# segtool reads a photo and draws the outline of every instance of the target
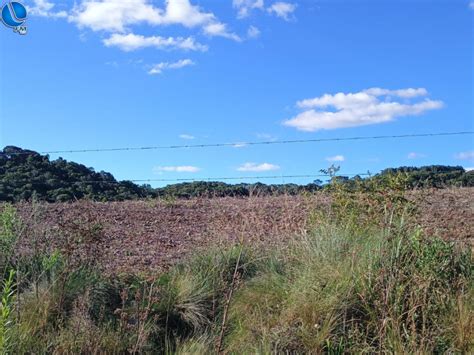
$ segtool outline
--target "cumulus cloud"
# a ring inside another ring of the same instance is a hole
[[[75,23],[79,28],[88,28],[94,31],[100,31],[123,32],[131,25],[141,23],[145,23],[155,25],[159,24],[163,22],[163,10],[155,7],[147,0],[84,0],[74,5],[68,21]]]
[[[262,0],[233,0],[233,6],[238,12],[237,18],[244,18],[250,15],[250,12],[255,9],[260,9],[260,10],[264,9],[264,1]]]
[[[155,6],[151,0],[84,0],[73,7],[71,14],[68,18],[70,22],[74,23],[80,28],[88,28],[94,31],[105,31],[109,32],[123,34],[131,32],[130,27],[134,25],[145,24],[154,26],[173,25],[181,25],[188,28],[201,27],[204,33],[210,36],[218,36],[228,38],[236,41],[240,41],[240,37],[228,30],[227,24],[220,22],[213,13],[203,11],[199,6],[191,4],[189,0],[167,0],[164,9]]]
[[[192,5],[188,0],[166,0],[166,9],[163,18],[163,22],[166,24],[179,24],[183,25],[187,27],[193,27],[202,25],[216,20],[215,15],[209,12],[203,12],[199,6]]]
[[[204,33],[210,36],[215,36],[227,38],[239,42],[241,41],[241,38],[236,34],[229,31],[226,24],[219,22],[214,22],[206,25],[203,29]]]
[[[464,167],[464,170],[468,172],[473,171],[474,171],[474,167]],[[474,6],[473,7],[474,9]]]
[[[410,152],[407,156],[408,159],[418,159],[426,157],[426,155],[422,153]]]
[[[357,93],[350,93],[346,94],[342,93],[338,93],[334,95],[326,94],[320,97],[298,101],[297,106],[301,108],[324,107],[333,106],[338,109],[341,109],[347,107],[351,107],[362,106],[375,103],[377,102],[377,97],[386,96],[390,97],[411,98],[419,96],[426,96],[428,93],[426,89],[422,88],[412,89],[414,88],[395,90],[391,90],[379,88],[370,88]]]
[[[188,0],[167,0],[164,9],[154,6],[150,0],[84,0],[73,7],[69,20],[82,28],[89,28],[95,31],[125,32],[132,25],[144,23],[151,25],[163,25],[178,24],[188,27],[193,27],[205,24],[215,20],[215,16],[211,13],[204,12],[197,6],[192,5]]]
[[[28,6],[28,13],[29,15],[45,17],[54,18],[66,18],[68,15],[66,11],[54,11],[55,4],[46,0],[33,0],[33,6]]]
[[[342,155],[334,155],[336,156],[327,157],[326,160],[330,162],[340,162],[345,161],[345,157]]]
[[[443,102],[428,99],[413,101],[416,97],[428,96],[425,88],[411,89],[390,90],[378,88],[372,88],[356,93],[349,93],[325,94],[319,97],[302,100],[297,102],[298,107],[305,110],[294,117],[284,122],[285,125],[304,131],[313,131],[362,126],[393,121],[396,117],[419,115],[427,111],[443,108]]]
[[[192,140],[196,138],[192,135],[186,134],[181,134],[180,133],[179,138],[183,139],[190,140]]]
[[[466,152],[461,152],[456,154],[455,157],[456,159],[463,160],[474,160],[474,151],[464,151]]]
[[[260,31],[257,27],[250,25],[247,31],[247,37],[252,39],[255,38],[259,37],[261,32]]]
[[[289,21],[292,17],[293,12],[296,10],[297,5],[293,3],[283,2],[275,2],[269,7],[267,9],[268,12],[277,16],[285,20],[285,21]]]
[[[265,5],[264,0],[233,0],[233,6],[237,11],[237,18],[240,19],[248,17],[254,10],[258,10],[265,11],[270,14],[272,14],[287,21],[294,19],[293,14],[296,9],[297,5],[293,3],[282,1],[278,1],[274,3],[267,7]]]
[[[183,59],[178,61],[170,63],[168,62],[163,62],[153,65],[151,69],[147,73],[151,75],[161,74],[164,70],[173,69],[177,69],[196,64],[192,60],[188,59]],[[195,138],[189,135],[187,139],[190,139]],[[183,138],[184,134],[180,137]]]
[[[393,90],[378,88],[371,88],[363,91],[363,92],[373,96],[393,96],[403,98],[412,98],[422,96],[428,96],[428,91],[424,88],[409,88],[405,89]]]
[[[127,34],[116,34],[111,35],[110,37],[103,40],[103,43],[108,47],[116,47],[124,51],[133,51],[144,48],[171,49],[177,49],[193,51],[206,51],[208,47],[195,41],[193,37],[186,37],[188,38],[178,37],[144,36],[131,33]]]
[[[237,168],[238,171],[245,172],[258,172],[273,171],[278,170],[281,168],[277,165],[276,165],[268,163],[260,163],[262,164],[248,162],[244,164]]]
[[[201,169],[197,167],[193,166],[158,166],[153,168],[154,173],[167,172],[184,172],[195,173],[200,171]]]

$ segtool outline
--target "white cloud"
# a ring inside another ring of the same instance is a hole
[[[464,170],[468,172],[473,171],[474,171],[474,167],[464,167]]]
[[[202,12],[199,6],[192,5],[188,0],[166,0],[166,11],[164,17],[164,24],[179,24],[183,25],[187,27],[193,27],[205,24],[216,20],[214,14],[210,13]]]
[[[474,10],[474,1],[470,1],[469,6],[470,9]]]
[[[455,155],[455,158],[461,160],[474,160],[474,151],[467,151],[465,152],[461,152]]]
[[[233,7],[237,9],[238,13],[237,17],[240,18],[244,18],[250,15],[250,12],[255,9],[258,9],[263,10],[264,6],[264,1],[262,0],[233,0]]]
[[[164,9],[155,6],[151,0],[82,0],[81,4],[75,5],[68,19],[80,28],[89,28],[95,31],[105,31],[115,33],[129,33],[132,25],[146,24],[154,26],[173,25],[181,25],[188,28],[201,27],[205,34],[212,36],[218,36],[228,38],[237,41],[241,40],[239,36],[229,31],[226,24],[219,21],[213,13],[209,12],[205,12],[198,6],[191,4],[189,0],[166,0],[166,4]]]
[[[260,31],[257,27],[250,25],[247,31],[247,37],[250,38],[255,38],[259,37],[261,32]]]
[[[206,51],[208,47],[195,41],[193,37],[189,37],[185,38],[181,37],[171,37],[151,36],[147,37],[131,33],[127,34],[111,34],[109,38],[102,40],[106,47],[116,47],[124,51],[132,51],[144,48],[151,47],[159,49],[177,49],[195,51]]]
[[[426,99],[412,103],[408,100],[421,96],[426,96],[427,92],[425,88],[413,89],[389,90],[377,88],[372,88],[356,93],[338,93],[334,95],[326,94],[322,96],[297,102],[297,106],[306,110],[283,123],[286,125],[304,131],[315,131],[367,125],[393,121],[396,117],[418,115],[430,110],[443,108],[443,102]],[[400,103],[400,99],[405,100]]]
[[[201,169],[197,167],[193,166],[157,166],[159,167],[154,167],[153,170],[155,173],[166,172],[184,172],[195,173],[200,171]]]
[[[248,146],[248,144],[244,143],[236,143],[232,145],[232,147],[237,148],[243,148]]]
[[[426,155],[422,153],[410,152],[407,156],[408,159],[418,159],[426,157]]]
[[[151,0],[84,0],[79,4],[75,5],[69,18],[69,20],[81,28],[87,27],[95,31],[125,32],[132,25],[144,23],[151,25],[165,25],[178,24],[188,27],[193,27],[205,24],[215,20],[215,16],[211,13],[202,12],[200,8],[191,4],[188,0],[167,0],[165,9],[155,7]]]
[[[428,95],[426,88],[419,88],[415,89],[411,88],[396,90],[391,90],[379,88],[370,88],[357,93],[338,93],[334,95],[326,94],[320,97],[298,101],[297,106],[301,108],[326,107],[333,106],[338,109],[344,109],[342,108],[363,106],[376,103],[378,101],[377,97],[386,96],[394,96],[404,98],[411,98]]]
[[[242,41],[240,37],[234,33],[228,31],[227,26],[226,24],[219,22],[213,22],[204,26],[203,31],[204,29],[204,33],[210,36],[217,36],[227,38],[238,42]]]
[[[422,96],[426,96],[429,94],[425,88],[411,88],[395,90],[391,90],[379,88],[371,88],[363,91],[363,92],[373,96],[395,96],[403,98],[412,98]]]
[[[237,168],[238,171],[247,172],[258,172],[273,171],[278,170],[281,168],[277,165],[276,165],[268,163],[260,163],[262,164],[252,163],[249,162],[244,164]]]
[[[330,162],[340,162],[345,161],[345,157],[342,155],[334,155],[336,156],[327,157],[326,160]]]
[[[123,32],[131,25],[140,23],[144,23],[156,25],[163,22],[163,10],[155,7],[147,0],[84,0],[73,7],[71,15],[69,17],[69,21],[74,23],[80,28],[89,28],[95,31],[102,31]]]
[[[56,18],[66,18],[68,15],[66,11],[53,11],[55,4],[46,0],[32,0],[34,6],[28,6],[28,13],[29,15],[45,17]]]
[[[188,59],[183,59],[178,61],[170,63],[168,62],[163,62],[153,65],[151,69],[147,73],[151,75],[161,74],[164,70],[173,69],[177,69],[196,64],[192,60]],[[193,138],[186,138],[189,139],[195,138],[191,136],[187,136]],[[183,138],[183,135],[180,137]]]
[[[296,4],[285,2],[276,2],[271,5],[267,10],[268,12],[277,16],[285,20],[285,21],[289,21],[291,18],[291,16],[296,9]]]
[[[192,135],[186,134],[181,134],[180,133],[179,138],[183,139],[190,140],[192,140],[196,138]]]

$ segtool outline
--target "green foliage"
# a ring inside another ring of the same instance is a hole
[[[11,265],[11,260],[14,246],[18,238],[19,226],[19,221],[17,217],[15,208],[9,204],[4,204],[2,209],[0,213],[0,268],[2,277]]]
[[[174,184],[155,189],[148,185],[137,185],[129,181],[116,181],[112,174],[105,172],[96,172],[92,168],[62,159],[50,160],[48,156],[43,156],[36,152],[7,145],[0,154],[0,201],[15,202],[25,200],[41,200],[51,202],[65,202],[86,198],[98,201],[117,201],[142,198],[152,198],[159,197],[169,201],[176,198],[211,197],[220,197],[229,196],[240,197],[287,194],[292,195],[315,192],[323,188],[330,189],[331,183],[326,185],[318,180],[306,185],[288,184],[269,184],[257,183],[251,184],[241,183],[233,185],[221,182],[201,181]],[[350,188],[359,183],[384,185],[387,176],[395,176],[403,172],[407,177],[407,188],[425,187],[466,186],[474,186],[474,172],[467,172],[461,167],[438,166],[389,168],[374,176],[364,179],[359,176],[351,178],[336,175],[340,169],[334,165],[320,171],[331,176],[332,183],[337,182]]]
[[[155,190],[158,196],[162,198],[183,198],[204,197],[208,198],[229,196],[236,197],[263,196],[288,194],[289,195],[296,195],[305,192],[313,192],[322,189],[318,184],[312,183],[306,185],[288,184],[273,184],[269,185],[261,183],[248,184],[244,183],[234,184],[234,185],[221,182],[214,182],[196,181],[169,185]]]
[[[438,188],[442,188],[447,186],[470,187],[474,186],[474,172],[470,171],[466,172],[461,166],[454,166],[432,165],[418,168],[412,167],[389,168],[384,170],[373,178],[377,181],[383,180],[385,176],[390,175],[405,174],[407,178],[407,188],[424,188],[429,187]]]
[[[12,313],[14,309],[14,300],[15,296],[14,283],[14,278],[15,274],[14,270],[10,270],[7,278],[3,281],[2,286],[1,298],[0,307],[0,354],[6,354],[10,353],[12,345]]]
[[[35,152],[7,145],[0,154],[0,201],[7,201],[14,202],[24,200],[44,200],[50,202],[62,202],[85,198],[96,200],[124,200],[156,196],[148,185],[140,186],[127,181],[117,182],[110,173],[102,172],[96,172],[92,169],[80,164],[67,161],[61,158],[51,161],[48,156],[43,156]]]
[[[315,211],[312,217],[314,223],[327,223],[330,221],[339,223],[347,228],[360,229],[371,228],[375,226],[380,227],[388,226],[393,227],[396,220],[412,219],[416,214],[416,207],[414,203],[407,198],[407,192],[410,186],[408,174],[400,172],[395,173],[387,173],[378,178],[342,180],[335,176],[331,180],[331,182],[324,188],[331,193],[332,199],[331,213],[325,214]]]

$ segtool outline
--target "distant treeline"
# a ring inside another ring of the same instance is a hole
[[[221,182],[206,182],[200,181],[185,183],[174,184],[161,188],[153,188],[149,185],[138,185],[130,181],[117,181],[112,174],[103,171],[97,172],[83,165],[60,158],[51,161],[49,157],[30,150],[26,150],[12,146],[7,146],[0,153],[0,201],[7,201],[14,202],[34,199],[51,202],[62,201],[71,201],[84,198],[100,201],[115,201],[146,198],[166,197],[187,198],[200,196],[213,197],[233,196],[242,197],[256,194],[260,195],[279,194],[299,194],[305,192],[312,192],[326,188],[328,184],[318,180],[306,185],[290,184],[265,184],[261,183],[249,184],[229,184]],[[403,173],[409,187],[435,187],[440,188],[448,186],[474,186],[474,172],[467,172],[460,166],[444,166],[435,165],[418,168],[412,167],[391,168],[384,170],[379,174],[364,179],[359,176],[350,178],[342,176],[335,176],[331,179],[346,184],[353,184],[376,180],[383,184],[384,176]]]

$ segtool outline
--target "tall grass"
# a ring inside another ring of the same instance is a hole
[[[279,257],[283,264],[278,268],[273,261],[257,276],[240,289],[233,305],[233,330],[227,335],[227,348],[238,353],[255,352],[391,352],[465,352],[472,349],[472,308],[472,260],[469,250],[459,250],[453,245],[437,239],[426,239],[418,230],[407,234],[387,235],[383,231],[369,235],[348,235],[346,230],[325,227],[325,229],[301,238],[286,255]]]
[[[2,306],[2,353],[160,353],[164,354],[255,353],[327,353],[334,354],[367,352],[410,353],[472,353],[474,336],[472,253],[470,249],[423,233],[410,218],[414,210],[398,191],[345,191],[334,185],[334,204],[328,213],[315,212],[307,231],[281,246],[255,250],[249,245],[209,250],[159,275],[143,277],[135,275],[103,276],[85,254],[83,263],[72,249],[44,252],[30,256],[35,260],[36,272],[19,286],[14,271],[4,277]],[[74,225],[70,240],[74,243],[73,235],[82,234],[85,241],[96,238],[99,228]],[[17,217],[9,206],[1,216],[8,227]],[[32,260],[18,259],[11,269],[22,269],[20,263],[31,264]]]
[[[12,320],[13,304],[15,295],[14,286],[14,277],[15,273],[14,270],[10,270],[8,277],[3,281],[0,305],[0,348],[2,351],[2,353],[8,353],[12,346]]]

